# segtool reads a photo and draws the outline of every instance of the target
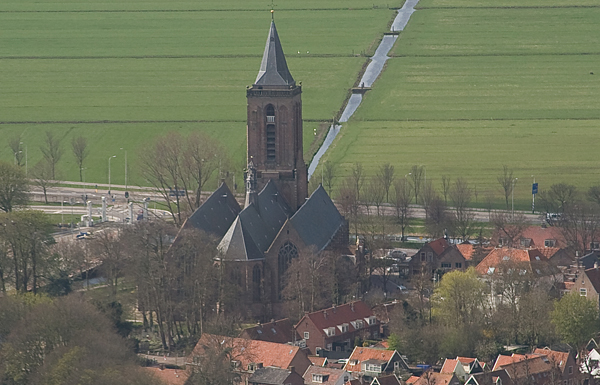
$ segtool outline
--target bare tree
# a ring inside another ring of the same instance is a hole
[[[422,186],[424,170],[423,166],[414,165],[411,169],[410,174],[410,178],[415,199],[415,204],[418,204]]]
[[[23,145],[21,135],[18,135],[13,137],[8,140],[8,145],[13,155],[15,164],[18,166],[22,166],[25,155],[23,151]]]
[[[593,202],[599,205],[600,205],[600,185],[596,185],[591,187],[590,187],[587,192],[587,199],[591,202]]]
[[[335,180],[336,169],[336,165],[330,161],[326,161],[323,165],[323,182],[326,187],[329,194],[331,194],[334,178]]]
[[[511,195],[513,186],[512,181],[513,183],[513,170],[508,168],[508,166],[504,164],[503,169],[503,173],[497,179],[503,190],[505,199],[506,207],[507,211],[509,208],[509,198]]]
[[[529,225],[529,224],[523,213],[516,213],[514,216],[507,212],[496,211],[491,214],[490,220],[499,236],[505,240],[506,238],[507,246],[512,247],[518,243],[524,231]]]
[[[412,199],[412,192],[410,184],[405,177],[397,180],[395,183],[394,196],[393,203],[396,210],[396,216],[401,228],[401,235],[403,242],[405,239],[405,232],[410,222],[411,209],[410,208],[410,203]]]
[[[442,192],[444,200],[444,201],[447,205],[447,198],[450,188],[451,183],[451,179],[450,177],[446,175],[442,175]]]
[[[183,180],[184,188],[188,189],[195,190],[195,199],[193,202],[188,196],[188,204],[191,209],[199,208],[200,204],[201,193],[208,181],[217,169],[228,164],[228,159],[222,155],[225,153],[222,145],[207,135],[202,133],[193,133],[187,137],[184,153],[183,170]]]
[[[52,179],[56,179],[56,165],[60,160],[62,156],[63,152],[61,145],[61,140],[54,136],[54,135],[50,130],[45,132],[46,137],[43,146],[40,146],[40,149],[46,162],[50,165]]]
[[[26,204],[28,200],[29,185],[21,168],[8,163],[0,161],[0,210],[7,212],[12,211],[15,207]]]
[[[437,195],[431,202],[428,209],[427,218],[425,225],[427,231],[431,237],[436,238],[443,236],[447,230],[452,231],[453,221],[453,215],[448,210],[443,200]]]
[[[344,216],[347,218],[354,227],[354,231],[356,236],[358,237],[358,222],[359,208],[358,196],[353,179],[349,177],[342,183],[339,189],[337,199],[336,199]]]
[[[83,181],[82,173],[83,169],[83,164],[85,160],[89,154],[89,151],[86,138],[82,136],[78,136],[80,137],[73,138],[71,144],[73,153],[75,157],[78,167],[79,171],[80,181]]]
[[[538,194],[539,200],[543,208],[546,213],[558,213],[562,214],[567,209],[569,205],[577,201],[579,195],[576,186],[564,183],[552,184],[549,190],[542,191]]]
[[[385,163],[379,167],[379,169],[377,173],[377,177],[382,185],[384,189],[386,202],[389,202],[389,191],[394,181],[395,176],[394,175],[394,166],[389,163]]]
[[[454,207],[455,219],[454,228],[456,232],[463,240],[467,240],[473,232],[474,218],[474,214],[468,207],[471,201],[471,193],[472,193],[467,181],[463,178],[458,178],[454,184],[450,191],[450,196]]]
[[[437,195],[437,194],[433,186],[433,184],[431,180],[425,182],[423,186],[422,197],[423,206],[425,210],[425,214],[427,219],[427,214],[428,208],[431,202]]]
[[[354,186],[356,193],[357,200],[360,200],[360,193],[362,189],[364,182],[363,167],[361,163],[355,163],[352,168],[352,178]]]
[[[45,203],[48,204],[47,194],[47,190],[51,187],[55,186],[56,184],[53,177],[51,168],[50,164],[42,160],[39,162],[32,168],[31,173],[33,184],[41,188],[44,196]]]
[[[591,249],[591,242],[597,242],[600,238],[600,208],[597,204],[580,201],[566,204],[565,209],[558,222],[562,234],[565,239],[566,243],[581,255],[585,254],[587,250]]]

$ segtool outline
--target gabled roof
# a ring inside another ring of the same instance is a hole
[[[511,356],[507,356],[499,355],[493,367],[493,371],[505,369],[509,375],[513,380],[527,376],[547,372],[552,370],[552,365],[548,357],[544,355],[534,354],[524,355],[514,354]]]
[[[441,262],[449,260],[451,261],[457,259],[462,261],[462,260],[466,261],[466,257],[465,259],[464,256],[457,247],[456,245],[451,245],[445,249],[441,254],[438,254],[440,263]]]
[[[472,257],[475,250],[474,245],[468,242],[466,242],[456,245],[456,246],[466,260],[468,261],[472,260]]]
[[[309,359],[314,366],[324,367],[327,366],[327,359],[326,357],[314,356],[308,356]]]
[[[595,263],[599,261],[600,259],[600,253],[596,251],[594,251],[590,253],[583,256],[579,258],[580,265],[584,266],[584,268],[588,269],[593,267]]]
[[[428,243],[428,244],[438,256],[442,254],[442,253],[446,248],[450,246],[446,238],[440,238],[438,239],[433,241]]]
[[[591,268],[585,270],[585,275],[590,282],[593,286],[596,291],[596,292],[600,293],[600,268]]]
[[[559,228],[553,226],[545,227],[545,228],[538,226],[529,226],[522,232],[521,239],[531,239],[532,247],[541,248],[545,248],[545,240],[555,240],[556,242],[555,247],[562,248],[566,246],[564,239]]]
[[[395,374],[390,375],[375,377],[372,381],[370,385],[401,385],[401,381],[400,380]]]
[[[286,343],[301,339],[297,335],[293,325],[289,319],[285,318],[280,320],[269,322],[270,323],[259,324],[255,326],[244,329],[240,334],[240,338],[247,338],[249,339],[265,341],[277,343]]]
[[[253,383],[273,385],[284,385],[287,378],[290,376],[291,372],[288,370],[275,367],[264,367],[255,370],[255,372],[250,375],[248,379],[248,383]]]
[[[310,319],[315,326],[319,330],[322,335],[326,335],[324,329],[332,327],[336,327],[341,324],[348,323],[348,332],[352,332],[356,330],[352,324],[353,321],[359,320],[363,320],[363,328],[368,326],[365,319],[373,316],[373,313],[367,304],[361,301],[356,301],[351,303],[341,305],[306,314],[297,324],[296,328],[304,322],[306,318]],[[336,335],[339,335],[339,330],[336,330]]]
[[[264,367],[270,366],[285,369],[292,365],[292,361],[298,356],[303,356],[305,367],[299,367],[296,363],[296,369],[303,372],[310,364],[306,354],[297,346],[254,340],[221,336],[204,333],[196,345],[191,355],[188,359],[188,363],[194,363],[194,356],[202,356],[206,354],[212,354],[223,349],[231,349],[231,359],[239,362],[242,370],[246,370],[249,363],[262,363]]]
[[[544,275],[549,273],[549,266],[547,258],[537,249],[530,249],[526,250],[513,248],[496,248],[489,253],[476,267],[477,273],[481,275],[489,275],[496,274],[501,272],[501,268],[506,267],[513,268],[509,265],[513,265],[517,268],[525,269],[537,275]]]
[[[241,211],[231,225],[218,247],[224,259],[233,260],[252,260],[264,258],[264,253],[270,246],[280,230],[292,212],[272,180],[269,181],[258,195],[256,204],[252,203]]]
[[[552,258],[557,252],[561,250],[560,248],[556,247],[545,247],[541,246],[543,247],[537,247],[537,250],[541,253],[548,259]]]
[[[512,381],[505,369],[501,369],[495,371],[487,372],[483,372],[472,374],[466,382],[466,384],[472,384],[474,383],[480,385],[494,385],[498,384],[498,378],[500,378],[502,385],[511,385]]]
[[[533,353],[535,354],[546,355],[560,370],[564,371],[566,364],[570,357],[570,354],[567,352],[563,352],[552,350],[546,347],[547,348],[536,348]]]
[[[335,384],[340,378],[347,377],[348,381],[354,379],[351,374],[344,370],[340,369],[317,366],[310,366],[306,371],[303,376],[305,384],[315,384],[317,383],[312,381],[312,375],[314,374],[327,375],[328,377],[326,381],[318,382],[321,384]]]
[[[290,221],[294,228],[307,246],[314,246],[316,251],[320,251],[327,247],[341,226],[345,223],[343,217],[339,212],[322,185],[319,186],[302,206],[298,210],[292,217]]]
[[[361,372],[361,364],[369,361],[373,363],[389,363],[392,358],[396,355],[401,358],[395,350],[387,350],[364,347],[355,347],[343,369],[349,372]]]
[[[459,363],[457,359],[447,359],[449,358],[445,359],[445,360],[441,370],[440,369],[440,373],[447,374],[449,374],[454,373],[456,368]]]
[[[239,213],[241,209],[234,195],[230,190],[225,183],[222,183],[196,211],[187,219],[182,227],[187,228],[191,227],[205,231],[207,233],[220,237],[224,236]]]
[[[296,84],[289,70],[274,21],[272,21],[269,32],[259,72],[254,85],[263,86],[291,86]]]
[[[440,385],[459,385],[460,383],[457,377],[453,374],[446,374],[429,371],[427,371],[417,380],[412,384],[417,385],[427,385],[431,384]]]

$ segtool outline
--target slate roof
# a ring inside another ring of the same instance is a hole
[[[585,270],[585,274],[587,278],[593,286],[597,293],[600,293],[600,268],[591,268]]]
[[[209,197],[184,223],[183,228],[188,228],[193,227],[214,235],[218,237],[223,237],[226,233],[237,216],[240,213],[241,209],[234,195],[224,182]]]
[[[390,374],[392,375],[381,376],[377,377],[372,380],[371,385],[378,385],[376,384],[383,385],[401,385],[401,381],[400,380],[395,374]]]
[[[507,356],[499,355],[493,367],[493,371],[505,369],[513,380],[516,379],[528,376],[551,371],[553,367],[547,356],[535,354],[522,355],[518,354],[514,354],[511,356]]]
[[[297,211],[290,220],[293,226],[306,245],[315,247],[318,252],[327,247],[339,229],[345,222],[343,217],[337,209],[322,185],[319,186],[302,206]]]
[[[581,257],[579,259],[580,264],[586,269],[589,269],[593,267],[595,263],[599,261],[600,259],[600,253],[594,251]]]
[[[367,304],[361,301],[356,301],[354,302],[306,314],[297,324],[296,329],[304,320],[304,318],[309,318],[322,335],[327,335],[323,330],[331,327],[335,327],[344,323],[349,323],[348,332],[352,332],[360,329],[355,329],[351,322],[357,320],[363,320],[363,329],[369,326],[365,320],[365,319],[374,315],[373,313]],[[337,330],[335,335],[339,335],[339,330]]]
[[[272,20],[259,72],[254,85],[261,86],[292,86],[296,84],[289,70],[274,21]]]
[[[508,385],[512,384],[512,380],[506,370],[502,369],[496,371],[486,372],[482,372],[471,375],[468,380],[466,384],[471,384],[473,378],[477,384],[482,385],[493,385],[497,384],[497,379],[500,378],[502,385]]]
[[[270,246],[281,228],[291,214],[291,210],[279,192],[274,182],[270,180],[258,195],[257,204],[252,203],[241,211],[225,234],[218,247],[226,260],[255,260],[264,258],[264,253]]]
[[[248,383],[254,383],[274,385],[283,385],[291,373],[290,370],[273,367],[264,367],[256,370],[248,379]]]
[[[300,339],[296,332],[292,323],[288,318],[283,319],[267,323],[261,324],[245,329],[241,332],[240,337],[249,339],[265,341],[277,343],[286,343],[295,341]]]

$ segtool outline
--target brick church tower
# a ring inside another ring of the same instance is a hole
[[[273,180],[291,208],[295,211],[303,204],[308,195],[308,183],[307,168],[303,158],[303,140],[301,86],[297,85],[289,71],[274,22],[272,20],[260,69],[254,84],[247,89],[247,162],[253,164],[256,174],[256,188],[259,192],[269,180]]]

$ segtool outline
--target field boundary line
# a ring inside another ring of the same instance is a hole
[[[566,52],[558,53],[547,53],[541,52],[539,53],[510,53],[504,54],[500,53],[496,54],[492,53],[487,54],[483,53],[479,54],[476,53],[472,54],[451,54],[437,55],[433,54],[429,55],[428,54],[400,55],[395,55],[389,57],[391,58],[408,58],[412,57],[419,58],[423,57],[426,58],[438,58],[453,57],[519,57],[532,56],[530,57],[539,56],[596,56],[600,55],[600,52],[580,52],[570,53]]]
[[[461,6],[427,7],[417,7],[414,9],[423,10],[450,9],[450,10],[459,9],[516,9],[516,10],[523,9],[552,9],[575,8],[580,8],[584,9],[591,8],[600,8],[600,5],[556,5],[554,6],[467,6],[459,7]]]
[[[150,9],[144,10],[104,10],[99,9],[95,10],[0,10],[0,13],[169,13],[210,12],[265,12],[265,9],[188,9],[180,10],[158,9],[154,10]],[[388,11],[396,8],[380,7],[371,7],[349,8],[339,7],[337,8],[285,8],[277,9],[277,11],[357,11],[380,10],[384,10]]]
[[[204,58],[213,59],[246,58],[261,58],[263,55],[247,54],[236,54],[234,55],[143,55],[121,56],[29,56],[0,56],[0,60],[79,60],[114,59],[206,59]],[[325,54],[293,55],[286,55],[289,57],[304,59],[309,58],[357,58],[370,57],[365,55],[339,54]]]
[[[583,118],[550,118],[546,117],[518,118],[491,118],[483,119],[485,118],[476,119],[458,118],[436,119],[414,119],[409,118],[405,119],[375,119],[355,118],[353,122],[441,122],[454,121],[458,122],[497,121],[534,121],[538,120],[541,121],[595,121],[600,120],[600,115],[599,117]]]

